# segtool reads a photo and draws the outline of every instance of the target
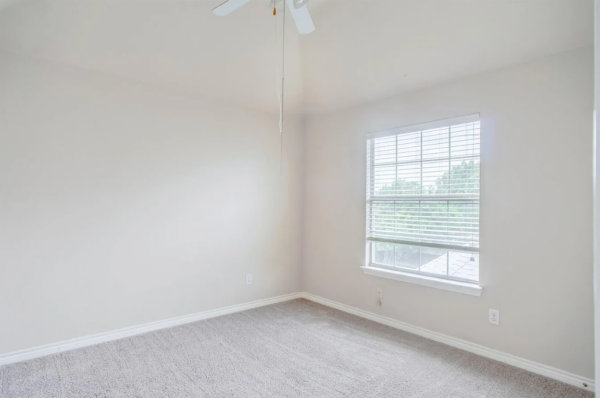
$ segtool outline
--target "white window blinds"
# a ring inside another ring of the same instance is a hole
[[[376,266],[426,274],[460,281],[477,282],[479,274],[479,204],[480,166],[480,126],[478,114],[368,135],[367,152],[367,240],[369,244],[371,266]]]

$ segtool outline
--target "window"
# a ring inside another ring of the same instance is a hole
[[[373,267],[417,274],[465,283],[477,284],[479,277],[479,214],[480,170],[480,129],[479,114],[376,133],[368,135],[367,156],[367,240],[369,267]]]

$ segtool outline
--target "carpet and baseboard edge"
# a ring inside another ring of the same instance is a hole
[[[341,303],[308,293],[303,293],[302,297],[308,300],[385,325],[417,335],[476,354],[485,357],[495,360],[550,378],[590,391],[595,391],[595,384],[593,380],[552,367],[499,351],[480,345],[422,328],[387,317],[346,305]]]
[[[73,339],[0,355],[0,366],[28,360],[62,352],[138,335],[154,331],[207,319],[243,311],[286,301],[297,299],[302,297],[302,293],[293,293],[254,301],[200,312],[192,314],[120,329],[116,330]]]
[[[0,366],[28,360],[62,352],[138,335],[149,332],[185,324],[291,300],[302,298],[351,314],[448,345],[485,357],[495,360],[590,391],[595,391],[595,384],[593,380],[555,368],[463,340],[435,332],[387,317],[308,293],[299,292],[201,312],[188,315],[97,334],[0,355]]]

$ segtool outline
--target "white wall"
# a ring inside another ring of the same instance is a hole
[[[1,51],[0,64],[0,354],[209,309],[299,291],[302,185],[300,123],[289,121],[285,146],[285,175],[279,176],[279,148],[278,117],[204,101],[168,90],[56,64],[39,62]],[[254,273],[254,285],[245,286],[245,273]]]
[[[305,141],[305,213],[302,287],[307,292],[551,366],[589,378],[594,377],[592,262],[592,159],[593,57],[591,46],[525,64],[332,114],[310,118],[307,122]],[[481,263],[480,278],[484,291],[480,298],[366,275],[358,268],[365,262],[365,221],[366,133],[471,113],[481,113],[482,136],[481,231]],[[501,310],[501,327],[490,325],[486,319],[489,307]],[[384,286],[384,304],[378,308],[375,298],[377,286]]]

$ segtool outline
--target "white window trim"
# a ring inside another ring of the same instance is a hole
[[[406,126],[383,131],[367,133],[366,137],[368,141],[370,139],[381,138],[399,134],[432,129],[448,126],[448,125],[463,124],[480,121],[480,113],[474,113],[474,114],[444,119],[423,123]]]
[[[446,278],[440,278],[421,273],[405,272],[398,270],[394,270],[376,265],[371,264],[369,243],[366,247],[367,261],[369,265],[360,267],[366,275],[375,276],[419,285],[449,291],[480,297],[483,291],[483,287],[479,286],[479,282],[466,282],[458,281]],[[371,132],[366,135],[367,140],[412,132],[418,130],[426,130],[456,124],[460,124],[480,121],[480,113],[476,113],[467,115],[396,128],[384,131],[375,132]]]
[[[483,288],[477,284],[460,282],[451,280],[432,277],[420,274],[399,271],[382,268],[367,266],[362,266],[361,268],[365,274],[414,284],[434,288],[470,295],[475,296],[482,296]]]

